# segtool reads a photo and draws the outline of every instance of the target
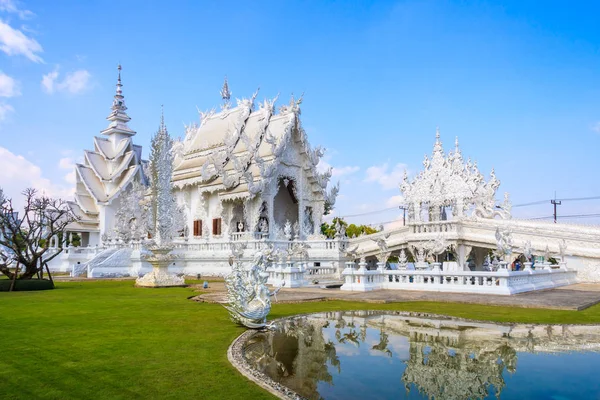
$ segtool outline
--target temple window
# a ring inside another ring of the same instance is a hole
[[[212,234],[217,236],[220,235],[221,235],[221,218],[216,218],[212,220],[213,224]]]
[[[193,223],[193,236],[202,236],[202,220],[194,220]]]

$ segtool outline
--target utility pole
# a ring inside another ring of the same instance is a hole
[[[403,210],[403,226],[407,225],[406,224],[406,219],[405,221],[406,215],[406,207],[404,206],[399,206],[399,209]]]
[[[554,210],[553,217],[554,215],[554,223],[558,222],[557,221],[557,205],[561,205],[561,201],[557,201],[556,198],[556,191],[555,194],[554,199],[550,201],[553,206]]]

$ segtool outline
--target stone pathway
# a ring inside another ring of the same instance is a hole
[[[310,301],[342,300],[375,303],[391,303],[396,302],[419,301],[449,302],[520,307],[571,310],[582,310],[600,302],[600,284],[576,284],[555,289],[530,292],[509,296],[474,294],[392,290],[383,290],[368,292],[348,292],[337,289],[322,289],[318,287],[310,287],[295,289],[283,289],[276,295],[279,303],[294,303]],[[192,300],[222,303],[226,301],[224,282],[211,282],[209,289],[203,290],[199,284],[198,291],[206,292],[193,298]]]

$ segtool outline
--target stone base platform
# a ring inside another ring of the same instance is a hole
[[[349,292],[336,289],[323,289],[316,287],[308,287],[292,289],[282,289],[277,295],[277,303],[294,303],[314,301],[340,300],[373,303],[387,303],[417,301],[448,302],[531,308],[538,308],[568,310],[582,310],[596,304],[600,303],[600,284],[575,284],[558,288],[524,293],[510,296],[456,293],[447,293],[416,291],[382,290],[367,292]],[[218,303],[226,303],[225,288],[223,282],[213,282],[208,289],[201,289],[200,284],[198,289],[204,293],[191,299],[196,301]]]

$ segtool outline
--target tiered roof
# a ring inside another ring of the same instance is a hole
[[[185,141],[178,144],[179,148],[176,158],[173,179],[175,186],[182,188],[189,185],[200,185],[205,191],[219,191],[222,199],[252,197],[261,191],[268,180],[274,177],[278,166],[284,161],[282,155],[288,147],[298,143],[300,150],[300,156],[298,160],[302,165],[311,185],[310,190],[320,198],[327,195],[325,191],[331,175],[331,170],[321,173],[317,172],[317,165],[324,152],[321,148],[312,149],[300,121],[300,100],[296,101],[293,97],[288,105],[280,107],[279,112],[275,112],[276,99],[266,100],[255,109],[255,95],[250,99],[237,100],[237,106],[230,108],[228,99],[220,112],[201,113],[201,124],[187,127]]]
[[[73,211],[79,218],[79,228],[97,229],[99,222],[98,216],[99,212],[97,205],[108,205],[137,177],[144,179],[141,156],[142,147],[134,144],[131,138],[137,133],[129,128],[127,124],[130,120],[122,93],[122,86],[120,73],[121,69],[120,64],[116,92],[110,114],[107,118],[110,122],[108,127],[100,133],[106,137],[94,137],[94,150],[84,150],[84,162],[76,165],[76,184],[75,201],[69,203]]]

